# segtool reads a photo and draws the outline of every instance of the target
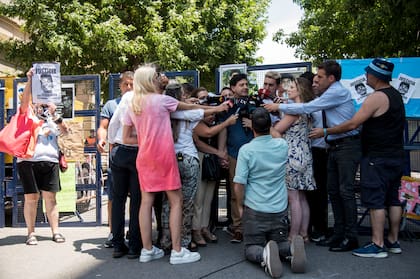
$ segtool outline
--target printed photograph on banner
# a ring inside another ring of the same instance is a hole
[[[367,80],[365,75],[361,75],[349,81],[349,90],[351,91],[352,97],[356,102],[357,104],[361,104],[369,94],[370,94],[374,91],[371,87],[367,85]]]
[[[247,65],[245,64],[228,64],[226,65],[220,65],[219,68],[219,85],[218,92],[220,92],[223,87],[230,87],[229,83],[231,78],[236,74],[243,73],[247,74]]]
[[[61,87],[61,99],[62,101],[57,106],[57,112],[65,119],[72,119],[74,116],[74,106],[75,88],[75,84],[71,84],[63,83]]]
[[[416,79],[407,75],[400,73],[396,82],[395,87],[400,93],[402,96],[404,104],[407,104],[412,96],[416,89],[417,84]]]
[[[46,104],[50,102],[57,104],[61,103],[61,84],[60,63],[52,62],[44,63],[33,63],[34,74],[32,80],[32,93],[33,103],[38,104]]]

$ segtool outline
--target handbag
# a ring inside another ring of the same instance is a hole
[[[15,115],[13,115],[10,121],[0,132],[0,152],[4,152],[16,157],[21,158],[31,158],[34,154],[37,138],[37,133],[38,129],[43,123],[43,121],[39,120],[34,116],[31,108],[29,107],[25,113],[20,113],[20,108]]]
[[[219,180],[220,178],[220,166],[218,158],[215,154],[204,154],[202,162],[202,180],[215,181]]]
[[[59,151],[59,167],[61,172],[63,172],[67,171],[68,167],[67,161],[65,156],[63,152],[60,149]]]

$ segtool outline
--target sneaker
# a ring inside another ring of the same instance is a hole
[[[223,228],[222,230],[231,236],[235,235],[234,234],[234,231],[230,225],[228,226],[223,227]]]
[[[164,256],[164,251],[154,246],[153,245],[151,250],[148,250],[144,248],[142,248],[141,253],[139,258],[139,262],[145,263],[154,260],[161,258]]]
[[[291,268],[292,272],[297,273],[304,273],[306,268],[306,261],[307,263],[306,255],[303,238],[299,235],[297,235],[292,239],[290,247],[291,257]]]
[[[352,254],[356,256],[370,258],[386,258],[388,255],[387,251],[382,247],[379,246],[372,242],[364,246],[357,249],[353,250]]]
[[[315,231],[311,234],[310,239],[311,241],[317,243],[322,242],[320,241],[324,241],[326,240],[326,236],[322,233]]]
[[[235,232],[231,240],[231,243],[241,243],[243,240],[243,236],[241,232]]]
[[[174,250],[171,251],[170,262],[170,264],[177,264],[192,263],[200,260],[201,258],[200,254],[197,252],[191,252],[187,249],[183,247],[182,247],[179,253]]]
[[[107,248],[113,248],[114,246],[112,241],[113,239],[113,234],[111,233],[109,233],[108,237],[104,244],[104,247]]]
[[[401,249],[399,241],[394,241],[396,242],[392,243],[387,239],[385,239],[384,242],[384,244],[387,249],[390,253],[396,254],[400,254],[402,253],[402,249]]]
[[[271,277],[276,278],[281,276],[282,274],[282,264],[280,260],[278,246],[276,242],[271,240],[265,245],[263,252],[263,261],[261,264],[262,267],[264,267],[266,273],[270,275]]]

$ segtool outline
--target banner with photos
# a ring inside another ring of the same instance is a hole
[[[412,118],[420,118],[420,86],[416,85],[420,82],[420,57],[403,57],[399,58],[392,58],[386,59],[394,64],[394,68],[390,84],[399,91],[402,95],[405,106],[406,116]],[[341,83],[351,91],[356,109],[359,109],[365,98],[361,98],[356,95],[355,88],[356,83],[353,83],[366,74],[365,69],[374,58],[368,59],[353,59],[337,60],[342,67]],[[369,87],[367,87],[368,93],[369,91]]]

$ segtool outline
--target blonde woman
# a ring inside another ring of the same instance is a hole
[[[181,181],[174,149],[170,118],[170,113],[176,110],[203,108],[198,105],[183,103],[169,96],[160,94],[158,88],[161,76],[153,65],[145,65],[138,68],[134,75],[134,94],[131,105],[124,118],[123,139],[124,144],[138,143],[139,147],[136,164],[139,178],[142,198],[139,213],[139,221],[143,246],[139,260],[141,262],[147,262],[158,259],[164,256],[163,250],[152,245],[152,207],[156,192],[164,191],[168,198],[171,210],[169,220],[172,243],[172,249],[170,259],[170,264],[179,264],[195,262],[201,259],[200,254],[181,247],[182,203]],[[135,127],[138,136],[133,137],[130,132]]]

